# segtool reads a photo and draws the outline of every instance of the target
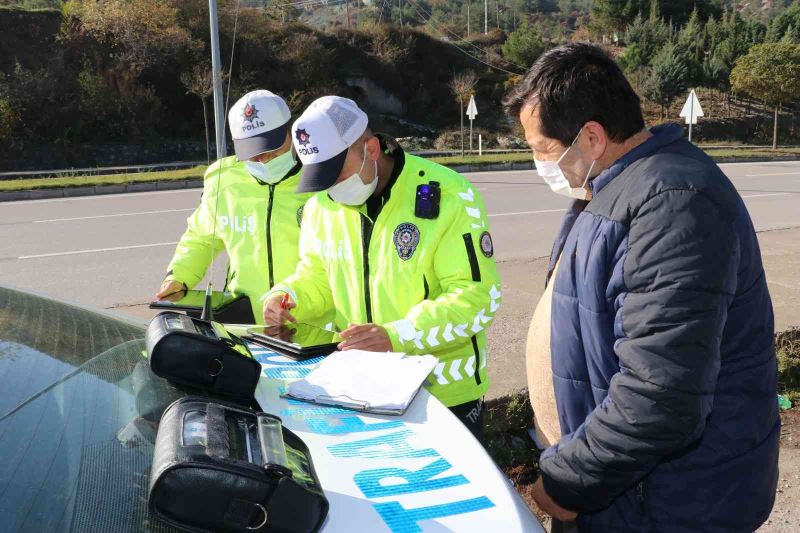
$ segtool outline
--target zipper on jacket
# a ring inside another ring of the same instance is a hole
[[[637,498],[639,501],[641,512],[644,520],[647,520],[647,511],[645,489],[645,480],[643,479],[637,483],[636,488]]]
[[[275,185],[270,183],[269,188],[269,194],[266,217],[266,234],[267,250],[268,270],[269,288],[271,288],[274,284],[273,262],[272,253],[271,228],[271,217],[273,205]]]
[[[481,384],[480,372],[481,364],[480,353],[477,341],[477,338],[474,334],[471,338],[472,344],[476,362],[475,371],[475,378],[477,385]]]
[[[364,295],[367,320],[368,324],[373,322],[371,305],[370,284],[369,259],[369,246],[373,228],[373,222],[366,216],[360,213],[361,219],[362,241],[363,271]]]
[[[473,281],[480,282],[481,278],[479,265],[471,233],[464,233],[463,237],[469,262]],[[481,364],[480,352],[476,336],[474,334],[471,338],[476,364],[475,365],[475,378],[477,385],[481,384],[480,372]]]
[[[481,278],[479,265],[471,233],[465,233],[463,236],[470,266],[473,281],[480,282]]]

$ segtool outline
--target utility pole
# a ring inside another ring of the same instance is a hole
[[[488,0],[484,0],[484,16],[485,14],[484,20],[485,24],[484,25],[484,34],[488,34]]]
[[[213,94],[215,129],[216,151],[217,160],[226,157],[226,148],[225,123],[224,119],[225,115],[223,92],[222,87],[220,49],[218,25],[217,4],[217,0],[209,0],[210,38],[211,36]]]
[[[460,118],[461,124],[460,128],[461,136],[460,134],[461,140],[461,153],[462,159],[464,156],[464,150],[465,152],[464,143],[464,117],[463,100],[463,96],[459,96],[460,106],[460,113],[461,117]]]
[[[499,15],[500,17],[499,1],[496,0],[496,4],[497,20],[497,28],[500,29],[500,22]]]
[[[471,0],[467,0],[467,23],[466,34],[468,38],[470,35],[470,8]]]

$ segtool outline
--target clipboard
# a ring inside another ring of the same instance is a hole
[[[307,375],[288,384],[284,397],[312,404],[331,406],[366,413],[401,416],[413,402],[428,377],[438,363],[438,359],[431,354],[410,356],[400,352],[377,352],[361,350],[336,351],[318,363]]]
[[[345,395],[334,397],[323,395],[319,395],[313,399],[299,397],[292,395],[288,392],[280,395],[281,398],[295,400],[314,405],[343,408],[363,413],[382,415],[401,416],[405,413],[412,403],[419,391],[418,388],[407,408],[399,409],[372,407],[369,402],[353,399]]]

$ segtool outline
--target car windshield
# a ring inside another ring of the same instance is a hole
[[[146,361],[144,327],[79,308],[0,286],[0,458],[0,512],[4,531],[175,531],[150,517],[147,511],[147,495],[154,440],[161,413],[172,402],[186,394],[152,374]]]

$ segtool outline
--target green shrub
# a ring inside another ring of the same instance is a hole
[[[800,328],[793,328],[787,331],[776,334],[775,341],[778,362],[779,380],[779,392],[787,396],[796,405],[800,400]]]

